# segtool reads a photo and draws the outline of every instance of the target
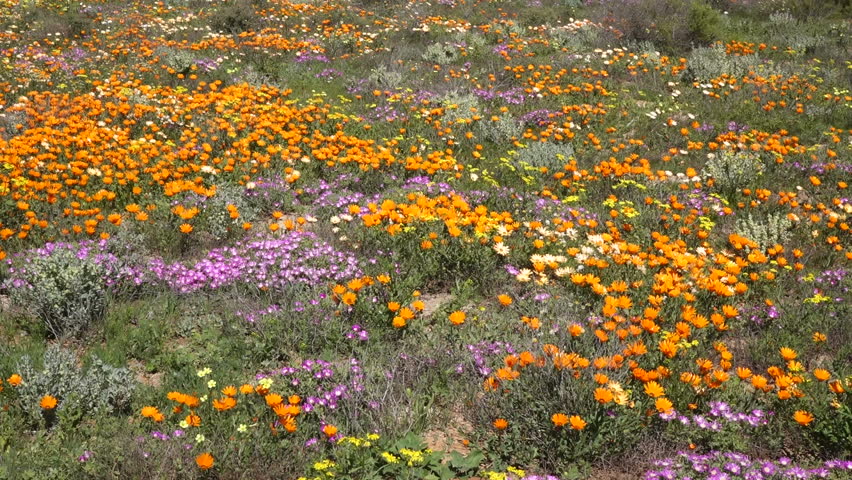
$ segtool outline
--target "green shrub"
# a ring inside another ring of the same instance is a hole
[[[677,52],[688,50],[691,46],[707,45],[719,37],[721,22],[720,14],[703,0],[643,0],[631,1],[620,1],[608,2],[596,12],[599,18],[594,20],[606,22],[622,33],[623,39],[636,42],[649,41],[666,51]]]
[[[396,89],[402,85],[404,77],[399,71],[389,69],[384,65],[379,65],[379,66],[371,70],[368,78],[370,82],[380,88],[389,89]]]
[[[522,370],[518,379],[504,382],[495,391],[487,393],[481,403],[480,424],[487,424],[498,418],[506,419],[509,427],[486,435],[487,451],[504,462],[529,465],[538,459],[541,468],[551,471],[567,470],[572,464],[586,464],[620,453],[639,438],[642,431],[644,410],[633,402],[626,391],[621,404],[601,405],[594,401],[594,384],[587,379],[578,380],[570,369],[561,369],[549,364],[542,367],[531,365]],[[579,416],[587,424],[580,430],[575,430],[570,425],[556,426],[553,415],[559,413],[569,416]],[[606,388],[621,390],[620,382],[612,382]]]
[[[478,131],[481,138],[497,143],[509,141],[522,137],[523,129],[521,123],[511,115],[505,114],[498,117],[496,121],[487,120],[477,123]]]
[[[23,2],[19,4],[20,25],[24,27],[28,37],[35,39],[44,39],[49,35],[58,34],[63,37],[71,37],[88,35],[95,29],[98,22],[98,16],[93,9],[86,8],[81,4],[71,4],[71,2],[61,2],[53,4],[36,0],[31,2]]]
[[[84,368],[78,365],[78,360],[75,353],[52,344],[45,352],[41,368],[37,368],[29,355],[22,356],[16,368],[24,380],[16,390],[22,410],[32,418],[38,418],[41,414],[40,400],[46,395],[50,395],[59,400],[56,409],[58,415],[81,416],[87,414],[112,413],[125,410],[129,406],[136,383],[128,369],[114,367],[106,364],[97,357],[93,356],[88,367]]]
[[[721,151],[723,152],[708,154],[708,159],[704,169],[705,175],[713,178],[715,188],[720,191],[729,194],[752,183],[757,176],[761,175],[764,170],[764,163],[756,153],[744,152]]]
[[[25,284],[13,289],[13,299],[43,322],[49,334],[56,338],[78,336],[85,332],[90,325],[103,319],[107,303],[107,290],[104,280],[104,268],[87,258],[78,258],[74,251],[66,248],[57,248],[46,255],[38,254],[24,267],[23,276]]]
[[[473,109],[479,110],[481,106],[477,97],[469,93],[464,93],[454,90],[448,92],[436,100],[444,109],[444,120],[449,124],[454,123],[459,120],[470,118],[473,114]]]
[[[824,18],[828,17],[848,15],[852,10],[852,2],[847,0],[771,0],[764,3],[775,11],[781,11],[788,12],[797,19],[805,19],[817,17]]]
[[[725,74],[735,77],[740,77],[746,75],[751,71],[766,75],[771,73],[756,54],[742,55],[728,55],[724,45],[716,44],[709,47],[699,47],[690,52],[688,59],[688,72],[687,76],[699,81],[707,81]]]
[[[539,142],[532,142],[524,148],[518,149],[516,157],[520,164],[526,164],[536,168],[546,167],[551,171],[559,171],[574,155],[574,149],[573,144],[569,143],[566,144],[562,143],[549,142],[545,143]]]
[[[248,31],[256,30],[260,30],[262,19],[256,12],[256,2],[249,0],[231,0],[220,5],[210,16],[209,23],[213,30],[219,32],[233,34],[237,34]]]
[[[439,42],[427,46],[422,56],[425,61],[441,65],[447,65],[455,62],[461,57],[458,49],[453,44]]]
[[[604,36],[599,27],[592,25],[586,25],[576,29],[573,25],[558,25],[547,28],[547,34],[553,47],[557,49],[566,49],[570,52],[579,52],[592,49],[600,45]]]
[[[790,240],[792,223],[787,217],[780,213],[768,214],[763,220],[755,220],[750,213],[747,218],[739,218],[736,223],[736,229],[738,234],[757,242],[761,249],[766,249],[778,244],[785,244]]]

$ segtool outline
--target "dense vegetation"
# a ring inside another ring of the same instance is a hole
[[[99,1],[5,0],[0,9],[0,478],[510,479],[713,479],[850,478],[852,474],[852,237],[850,233],[852,162],[852,29],[849,2],[762,0],[437,0],[430,2],[239,0]]]

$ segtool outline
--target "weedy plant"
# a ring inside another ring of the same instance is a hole
[[[792,234],[791,230],[792,222],[784,215],[776,212],[768,214],[762,219],[756,219],[750,214],[745,218],[738,219],[736,223],[736,229],[737,233],[757,243],[761,249],[766,249],[775,245],[786,245],[790,239]]]
[[[764,75],[772,73],[766,63],[761,61],[756,54],[740,55],[728,55],[724,45],[718,43],[710,46],[694,48],[689,55],[688,68],[685,74],[698,81],[707,81],[725,75],[740,77],[751,72],[759,72]]]
[[[48,333],[56,339],[81,335],[94,323],[103,319],[107,305],[107,293],[104,268],[88,258],[78,256],[74,250],[54,245],[37,252],[22,268],[23,272],[22,279],[8,285],[14,293],[13,300],[43,322]]]
[[[447,65],[456,62],[460,57],[460,53],[457,47],[449,43],[439,42],[428,45],[422,56],[424,60],[441,65]]]
[[[714,187],[723,193],[728,194],[754,183],[764,170],[764,164],[759,155],[754,153],[742,151],[736,152],[726,150],[721,152],[708,154],[708,159],[704,169],[705,175],[712,178],[714,182]]]
[[[23,380],[20,386],[14,389],[17,399],[13,402],[33,420],[41,418],[46,404],[42,401],[47,395],[57,400],[51,410],[55,409],[60,418],[75,422],[84,416],[115,413],[125,411],[129,406],[136,384],[132,374],[126,368],[114,367],[105,363],[96,356],[92,356],[87,366],[81,366],[77,356],[71,351],[56,345],[50,345],[38,363],[28,355],[23,356],[18,363],[16,368]]]

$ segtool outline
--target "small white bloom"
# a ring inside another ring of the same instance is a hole
[[[566,267],[561,267],[555,270],[554,274],[558,277],[564,277],[573,273],[574,273],[574,270],[569,266],[564,266]]]
[[[516,280],[520,282],[527,282],[531,280],[531,277],[533,273],[530,269],[522,269],[516,276]]]
[[[494,251],[499,255],[504,256],[508,255],[510,252],[510,248],[507,246],[502,242],[497,242],[493,247]]]

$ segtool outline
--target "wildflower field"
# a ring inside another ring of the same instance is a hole
[[[305,0],[1,0],[0,5],[0,479],[707,480],[851,479],[852,475],[852,57],[852,6],[848,0]]]

